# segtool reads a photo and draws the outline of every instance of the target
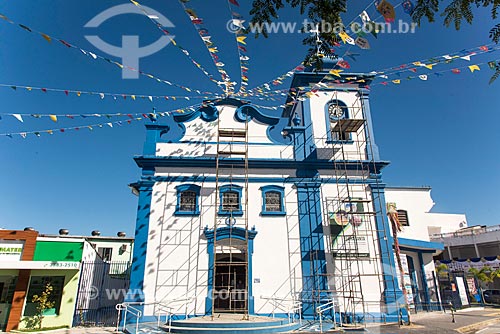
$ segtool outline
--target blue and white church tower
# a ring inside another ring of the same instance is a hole
[[[315,72],[306,70],[293,76],[291,91],[299,97],[299,103],[278,112],[230,98],[208,102],[193,112],[171,115],[162,123],[146,124],[147,136],[143,154],[135,159],[142,172],[140,180],[133,184],[139,196],[129,302],[138,302],[145,322],[158,314],[158,305],[172,305],[175,314],[180,317],[211,315],[218,313],[240,313],[246,316],[300,313],[303,318],[317,319],[320,314],[347,323],[397,320],[404,306],[397,282],[391,234],[387,216],[381,172],[388,162],[380,160],[374,137],[367,85],[371,82],[372,76],[361,74],[342,74],[327,82],[321,81],[329,71]]]

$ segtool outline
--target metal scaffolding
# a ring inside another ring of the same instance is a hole
[[[216,313],[238,313],[243,315],[242,319],[248,319],[249,310],[248,293],[248,287],[252,283],[248,281],[249,258],[248,193],[248,127],[249,119],[247,114],[243,128],[224,128],[221,123],[223,118],[224,107],[222,107],[217,122],[217,144],[215,176],[215,203],[213,231],[214,235],[213,254],[214,259],[212,289],[212,320]],[[229,237],[218,241],[217,232],[222,228],[228,229]],[[234,236],[235,229],[244,229],[244,241]],[[243,189],[235,183],[235,176],[238,176],[238,183],[243,183]],[[223,192],[220,186],[227,183]]]
[[[343,326],[354,326],[371,321],[383,316],[384,306],[383,294],[386,286],[398,286],[394,281],[396,274],[384,275],[382,265],[382,257],[392,257],[392,245],[386,245],[387,253],[382,253],[380,243],[388,243],[388,231],[377,226],[376,219],[385,219],[380,198],[372,196],[370,185],[380,180],[372,174],[377,170],[369,126],[365,112],[365,102],[362,89],[358,89],[356,100],[350,105],[340,104],[338,96],[340,90],[334,90],[331,95],[328,119],[330,132],[323,139],[332,150],[333,176],[335,180],[336,193],[324,193],[324,226],[329,233],[325,233],[327,241],[326,251],[327,261],[331,261],[331,267],[328,271],[328,291],[318,291],[314,294],[318,299],[318,304],[328,306],[324,308],[319,307],[320,313],[326,309],[333,309]],[[325,295],[329,296],[330,300],[320,299]],[[383,280],[393,280],[390,285]]]

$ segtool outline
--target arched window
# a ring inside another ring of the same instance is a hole
[[[199,206],[199,199],[200,191],[201,187],[196,185],[190,184],[184,184],[176,187],[177,193],[177,201],[175,215],[200,215]]]
[[[224,216],[239,216],[243,215],[242,207],[241,203],[242,193],[242,187],[235,185],[224,185],[219,188],[219,210],[218,214]]]
[[[284,188],[279,186],[269,185],[271,186],[265,186],[260,188],[262,192],[262,210],[261,215],[284,215],[286,214],[284,206]]]

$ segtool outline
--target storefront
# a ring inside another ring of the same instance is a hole
[[[7,331],[22,328],[27,328],[36,312],[36,305],[33,301],[33,295],[39,295],[49,283],[53,287],[49,297],[54,303],[53,307],[44,311],[43,327],[49,327],[66,326],[71,327],[78,286],[79,272],[85,243],[83,239],[50,240],[50,238],[39,238],[37,231],[11,231],[1,230],[0,235],[0,328]]]

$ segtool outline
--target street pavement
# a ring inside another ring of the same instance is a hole
[[[455,322],[452,322],[452,316],[450,311],[442,312],[421,312],[411,316],[412,325],[408,326],[406,325],[400,326],[392,324],[383,325],[371,324],[363,331],[330,331],[326,333],[347,333],[381,334],[431,334],[500,334],[500,309],[496,308],[487,307],[483,308],[471,308],[455,312]],[[116,333],[114,328],[95,328],[76,328],[53,331],[49,333],[60,334],[107,334]]]
[[[455,322],[450,311],[445,312],[434,312],[428,313],[422,312],[417,314],[413,314],[411,318],[412,324],[409,326],[405,325],[401,326],[391,325],[371,327],[368,328],[368,333],[379,334],[405,333],[432,334],[500,334],[500,309],[490,308],[468,308],[470,309],[460,310],[454,314]]]

